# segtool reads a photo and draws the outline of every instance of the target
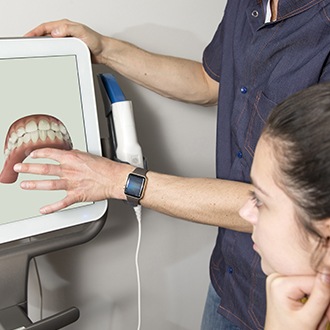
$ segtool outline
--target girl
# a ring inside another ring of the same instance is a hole
[[[240,215],[253,225],[253,234],[254,248],[260,255],[262,269],[266,275],[270,275],[267,280],[267,315],[265,329],[272,330],[278,329],[305,330],[326,329],[329,313],[330,293],[330,254],[329,250],[330,226],[330,84],[318,84],[292,96],[274,109],[270,116],[257,146],[251,172],[251,178],[254,188],[250,198],[240,211]]]

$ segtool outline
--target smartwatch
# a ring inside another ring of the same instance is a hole
[[[143,197],[145,188],[147,183],[147,179],[146,174],[148,170],[143,168],[136,168],[133,172],[128,175],[124,190],[127,200],[128,203],[135,207],[139,205],[140,201]]]

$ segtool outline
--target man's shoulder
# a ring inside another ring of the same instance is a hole
[[[325,0],[320,2],[321,10],[321,14],[323,15],[323,19],[324,17],[326,23],[330,25],[330,0]]]

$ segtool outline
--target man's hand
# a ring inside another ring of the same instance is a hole
[[[33,158],[45,158],[55,160],[59,164],[45,164],[19,163],[14,166],[14,170],[19,173],[26,173],[53,176],[58,177],[51,180],[36,180],[22,181],[20,185],[22,189],[31,190],[66,190],[67,196],[62,200],[41,208],[40,212],[44,214],[50,213],[64,208],[77,202],[96,201],[112,198],[125,199],[123,188],[127,175],[132,169],[130,165],[118,163],[103,157],[98,156],[76,150],[64,150],[48,148],[34,150],[30,155]]]
[[[75,22],[65,19],[61,20],[43,23],[25,34],[25,37],[47,36],[58,37],[73,37],[77,38],[81,40],[87,45],[91,52],[93,62],[96,63],[102,63],[102,62],[103,40],[105,37],[83,24]]]

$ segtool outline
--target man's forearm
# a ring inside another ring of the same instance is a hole
[[[169,56],[154,54],[139,48],[129,43],[119,40],[107,37],[103,37],[102,41],[103,47],[103,51],[97,56],[97,62],[105,64],[122,75],[138,84],[166,97],[186,102],[207,105],[213,105],[217,103],[218,87],[218,83],[211,79],[205,72],[201,63],[195,61]]]
[[[217,104],[219,83],[210,78],[203,68],[202,64],[198,62],[175,57],[159,55],[146,51],[127,42],[102,35],[82,24],[64,19],[57,21],[43,23],[24,35],[30,37],[49,35],[56,37],[75,37],[85,42],[90,50],[93,62],[106,65],[131,80],[164,96],[186,102],[207,105],[212,105]]]
[[[217,226],[244,232],[252,232],[252,226],[240,217],[238,212],[240,208],[246,201],[251,185],[243,183],[218,179],[200,178],[186,178],[150,172],[148,174],[149,179],[145,195],[141,202],[143,206],[156,210],[156,211],[187,220],[204,224]]]

